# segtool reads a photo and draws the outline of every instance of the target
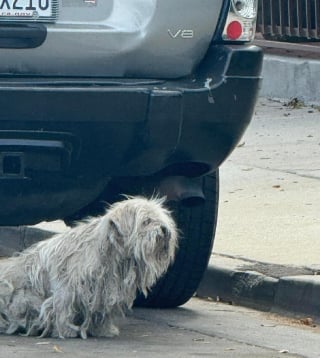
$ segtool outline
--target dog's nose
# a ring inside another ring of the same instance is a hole
[[[167,238],[168,237],[170,236],[170,233],[168,229],[166,228],[168,227],[162,226],[161,227],[162,235]]]

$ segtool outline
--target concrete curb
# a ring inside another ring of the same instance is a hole
[[[320,91],[320,61],[308,59],[273,55],[265,55],[264,58],[262,73],[263,80],[260,95],[264,97],[278,98],[288,100],[288,99],[297,98],[307,103],[316,104],[320,104],[320,99],[319,95]]]
[[[257,271],[242,269],[238,262],[249,263],[245,259],[239,260],[239,258],[229,256],[227,261],[236,261],[237,263],[231,268],[226,266],[225,262],[220,262],[219,258],[216,260],[216,254],[212,261],[219,261],[215,265],[211,262],[207,270],[197,291],[197,296],[249,307],[265,311],[276,312],[301,316],[310,316],[315,320],[320,321],[320,275],[317,275],[318,271],[314,269],[284,266],[283,269],[292,272],[292,275],[279,277],[269,276]],[[279,265],[275,265],[250,261],[252,267],[261,265],[268,266],[269,271],[279,272]],[[310,272],[314,274],[300,274],[300,272]]]
[[[313,320],[320,320],[320,276],[316,268],[309,268],[269,264],[231,256],[214,254],[197,291],[197,297],[216,299],[261,310],[268,311],[312,316]],[[22,226],[20,227],[1,227],[1,235],[0,256],[12,256],[13,253],[21,251],[35,243],[53,236],[58,232],[31,227]]]
[[[274,299],[274,304],[276,308],[282,309],[314,316],[320,320],[320,276],[309,276],[293,276],[279,278],[279,281]]]

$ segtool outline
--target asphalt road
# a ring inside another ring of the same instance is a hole
[[[53,356],[70,357],[191,357],[269,357],[320,357],[320,329],[316,327],[306,326],[298,321],[226,304],[201,300],[195,298],[181,308],[170,310],[135,309],[130,317],[122,321],[120,336],[116,338],[106,339],[98,339],[90,338],[85,341],[78,339],[61,340],[55,339],[42,339],[14,336],[0,336],[0,357],[6,357],[40,358]]]

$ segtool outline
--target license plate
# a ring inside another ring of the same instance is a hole
[[[34,21],[49,22],[53,22],[57,19],[58,9],[58,0],[0,0],[0,21]]]

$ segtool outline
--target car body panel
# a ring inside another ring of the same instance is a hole
[[[112,0],[106,1],[96,0],[92,2],[81,0],[60,0],[59,7],[59,16],[57,22],[45,24],[47,31],[46,40],[36,48],[22,50],[17,57],[17,51],[0,45],[0,75],[65,76],[118,77],[143,77],[176,78],[190,74],[204,56],[215,32],[224,0]],[[0,30],[4,31],[10,22],[1,20],[0,25]]]
[[[217,45],[211,47],[204,59],[191,76],[176,80],[157,81],[118,79],[65,79],[57,78],[52,81],[45,79],[0,79],[0,165],[0,225],[16,225],[35,223],[45,219],[50,220],[67,216],[93,201],[111,178],[152,176],[196,176],[205,175],[217,169],[235,147],[250,122],[261,80],[262,51],[254,46],[235,46]],[[15,103],[14,111],[11,103]]]
[[[96,201],[116,182],[145,178],[161,180],[172,177],[199,178],[216,170],[236,146],[250,121],[261,82],[262,53],[260,49],[243,43],[233,44],[223,41],[221,35],[231,7],[230,0],[60,0],[56,20],[38,21],[31,16],[30,21],[6,18],[0,20],[0,225],[18,225],[33,224],[45,220],[63,219],[73,216]],[[17,0],[5,0],[0,6],[7,4]]]

